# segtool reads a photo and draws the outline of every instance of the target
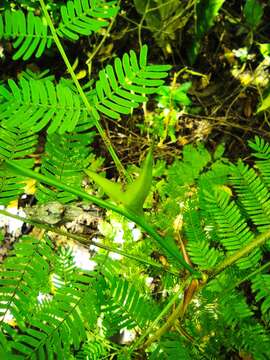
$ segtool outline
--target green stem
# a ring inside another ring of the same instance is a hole
[[[164,324],[160,327],[157,330],[143,345],[142,347],[146,349],[147,348],[153,343],[157,341],[165,334],[169,331],[169,330],[175,323],[178,319],[183,320],[183,317],[187,308],[188,304],[193,297],[197,290],[198,289],[197,284],[199,284],[198,281],[188,277],[187,281],[191,280],[190,285],[187,286],[185,290],[182,298],[178,305],[175,308]],[[192,284],[193,280],[197,282],[195,290],[194,289],[190,295],[191,296],[187,304],[186,302],[185,295],[185,291],[189,292],[189,289]]]
[[[80,95],[83,102],[84,103],[89,114],[92,114],[92,107],[87,98],[77,78],[70,63],[63,47],[60,41],[55,28],[50,17],[45,4],[43,0],[39,0],[44,14],[51,31],[54,41],[62,57],[76,87]],[[92,115],[95,126],[98,132],[105,144],[120,174],[121,174],[129,180],[129,176],[126,173],[125,169],[122,164],[114,150],[110,140],[103,129],[101,125],[94,115]]]
[[[153,343],[160,339],[164,334],[168,332],[168,331],[173,325],[180,316],[182,311],[183,302],[181,301],[176,307],[174,311],[171,314],[163,325],[143,344],[143,348],[146,349]]]
[[[99,243],[87,237],[75,234],[70,233],[66,231],[61,230],[53,226],[36,221],[30,218],[25,218],[18,215],[13,214],[5,210],[0,210],[0,214],[5,216],[10,217],[35,226],[35,227],[43,229],[48,232],[49,231],[66,237],[71,238],[83,245],[83,246],[88,245],[93,245],[99,248],[106,250],[110,252],[116,253],[133,260],[137,261],[146,265],[156,267],[162,271],[167,272],[175,276],[179,277],[179,273],[175,271],[169,270],[165,268],[162,265],[144,258],[136,256],[132,254],[129,254],[124,251],[114,247]]]
[[[209,275],[208,279],[200,286],[200,290],[210,282],[221,272],[242,258],[248,255],[251,251],[260,246],[264,244],[270,237],[270,230],[264,233],[257,236],[253,242],[247,245],[243,248],[227,258],[213,269]],[[143,345],[144,349],[148,347],[154,342],[160,339],[162,335],[166,333],[170,329],[177,319],[181,316],[183,309],[183,301],[178,304],[165,323],[155,332],[153,336],[148,339]],[[242,282],[260,272],[265,268],[269,267],[269,262],[259,269],[250,274],[244,279],[242,279],[239,283],[228,289],[230,291]],[[146,333],[149,334],[149,332]]]
[[[92,61],[93,59],[99,51],[103,45],[110,32],[112,28],[116,17],[114,17],[107,29],[102,39],[90,55],[86,62],[87,65],[90,70],[88,76],[90,77],[92,66]],[[119,7],[121,2],[121,0],[118,0],[117,7]]]
[[[230,256],[228,257],[214,268],[209,274],[209,279],[213,278],[214,277],[220,273],[228,267],[232,265],[236,262],[242,258],[246,256],[253,250],[258,247],[263,245],[269,238],[270,240],[270,231],[267,231],[259,235],[250,243]]]
[[[152,322],[148,328],[141,336],[129,349],[130,352],[133,352],[134,350],[140,348],[143,343],[145,338],[154,331],[154,330],[158,325],[159,322],[169,311],[179,298],[182,293],[183,295],[183,289],[185,288],[187,281],[188,283],[188,278],[182,285],[181,287],[174,295],[162,310],[155,320]]]
[[[154,228],[147,223],[142,216],[139,216],[128,210],[117,206],[111,203],[98,198],[85,192],[72,187],[61,182],[54,178],[47,177],[29,169],[24,168],[14,162],[15,161],[6,160],[6,164],[11,170],[24,176],[29,177],[43,183],[47,184],[63,190],[73,194],[87,201],[89,201],[99,206],[113,211],[121,215],[134,222],[147,232],[154,240],[174,258],[185,268],[193,275],[200,278],[200,273],[192,268],[183,258],[178,249],[176,245],[171,243],[168,239],[164,239],[156,232]]]
[[[234,289],[238,287],[239,287],[239,285],[246,281],[250,279],[261,272],[269,267],[270,267],[270,261],[268,262],[257,269],[243,278],[238,281],[232,286],[226,289],[223,294],[223,297],[228,293],[232,291]]]

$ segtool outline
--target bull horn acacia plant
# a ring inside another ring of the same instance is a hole
[[[214,281],[217,275],[237,263],[240,269],[252,268],[258,262],[261,255],[257,248],[264,245],[270,237],[270,231],[264,231],[250,242],[244,244],[250,235],[234,202],[228,203],[227,190],[220,196],[217,191],[216,194],[208,194],[202,182],[202,189],[205,196],[206,205],[210,206],[208,211],[213,214],[208,218],[218,222],[225,228],[231,226],[231,232],[221,232],[220,236],[225,247],[229,249],[233,248],[233,254],[229,256],[219,263],[208,272],[209,277],[204,279],[200,286],[197,279],[193,279],[190,283],[186,282],[187,285],[183,299],[175,309],[162,327],[156,330],[156,326],[158,322],[170,309],[177,299],[179,292],[175,295],[149,328],[135,343],[130,349],[131,352],[140,347],[144,348],[159,340],[179,318],[183,320],[187,308],[196,292],[203,289],[209,281]],[[18,167],[12,162],[8,162],[8,166],[26,175],[48,183],[72,192],[101,206],[112,209],[121,214],[129,217],[130,216],[126,210],[122,211],[110,204],[87,194],[83,195],[79,190],[68,188],[59,182],[48,179],[39,174],[33,174],[30,170],[26,171]],[[190,243],[188,251],[194,262],[200,264],[200,249],[195,248],[200,244],[194,243],[194,238]],[[266,276],[259,273],[267,267],[264,265],[260,268],[258,268],[249,275],[250,278]],[[250,175],[254,169],[249,169],[247,180],[252,185],[255,180],[257,186],[260,179],[258,176],[250,180]],[[237,166],[232,169],[235,177],[239,171],[243,171],[243,165],[240,161]],[[263,175],[269,161],[265,161],[258,161],[258,166],[261,166]],[[253,209],[247,206],[247,210],[254,219],[258,221],[258,215],[254,215]],[[191,229],[189,229],[189,234],[194,231],[194,236],[198,230],[198,224],[195,223]],[[267,310],[267,291],[261,294]],[[246,313],[245,316],[252,314],[241,303],[241,306]],[[257,192],[263,192],[262,186],[258,186]],[[191,209],[190,217],[194,217],[196,213]],[[261,151],[265,148],[265,144],[262,142],[260,147]],[[149,339],[145,342],[146,335],[152,334]],[[137,220],[131,212],[131,218],[133,221]],[[237,185],[237,176],[235,180],[232,178],[233,183]],[[258,152],[258,158],[262,157],[262,153]],[[215,197],[218,201],[216,203],[212,202]],[[251,144],[258,147],[258,138],[257,143]],[[185,335],[184,328],[180,332]],[[209,256],[213,257],[211,253],[208,249]],[[219,287],[219,280],[217,279],[217,284]],[[139,219],[138,223],[143,226]],[[264,337],[260,340],[266,341]],[[209,189],[209,182],[206,188]],[[203,242],[203,232],[201,236]],[[208,261],[206,256],[204,261]],[[190,337],[187,333],[185,336]],[[238,247],[239,251],[235,251]]]
[[[144,93],[152,93],[155,89],[149,87],[162,85],[163,81],[157,79],[166,76],[166,72],[170,67],[165,65],[157,66],[147,66],[146,60],[147,52],[147,47],[145,46],[141,49],[140,60],[140,64],[138,64],[136,56],[134,52],[130,52],[130,60],[126,53],[123,58],[123,63],[117,58],[115,62],[115,71],[110,65],[104,70],[100,72],[100,79],[97,83],[96,89],[100,101],[96,100],[93,107],[90,103],[77,79],[63,48],[56,30],[49,15],[44,2],[41,0],[40,3],[45,16],[51,31],[52,37],[55,42],[71,76],[76,86],[78,92],[89,114],[92,118],[95,126],[112,156],[115,163],[120,172],[125,174],[125,171],[112,146],[108,138],[100,125],[97,109],[106,114],[113,117],[119,117],[118,112],[129,113],[131,108],[138,106],[138,101],[146,100]],[[69,6],[60,8],[64,24],[70,20],[72,23],[72,19],[66,20],[71,13],[74,17],[74,10],[77,15],[82,15],[82,7],[86,6],[86,3],[74,2],[69,2]],[[129,77],[136,83],[144,86],[131,85],[126,83],[124,76]],[[77,31],[81,30],[82,23],[76,23],[71,29]],[[67,34],[71,37],[70,30],[63,30],[63,26],[58,26],[61,30],[60,34]],[[5,16],[6,27],[9,27],[9,17]],[[136,78],[136,75],[132,71],[139,73],[140,78]],[[25,93],[25,84],[22,84],[22,89]],[[135,92],[143,93],[142,95],[133,94]],[[94,0],[91,5],[98,5]],[[118,79],[122,87],[117,84]],[[114,70],[118,78],[116,80]],[[89,14],[92,15],[90,7]],[[15,26],[13,22],[11,26]],[[157,240],[159,235],[156,235]],[[27,20],[30,22],[31,18]],[[104,93],[106,98],[104,100]]]
[[[5,33],[8,38],[15,37],[16,58],[22,57],[26,60],[35,53],[39,57],[53,38],[63,57],[77,89],[63,82],[56,85],[49,78],[36,80],[23,78],[17,83],[12,80],[0,87],[1,154],[1,203],[5,205],[23,193],[25,178],[29,177],[38,180],[37,200],[44,204],[52,199],[67,203],[80,198],[111,210],[136,223],[164,249],[170,260],[174,259],[192,275],[190,279],[165,279],[170,289],[180,284],[181,289],[160,307],[133,276],[132,282],[122,275],[119,264],[101,255],[96,257],[98,271],[84,271],[76,267],[67,250],[56,253],[48,235],[38,239],[31,236],[21,237],[5,261],[1,270],[1,285],[0,292],[1,314],[0,356],[9,359],[43,359],[47,358],[72,359],[103,358],[115,351],[118,357],[128,359],[136,349],[149,347],[152,359],[182,355],[186,360],[190,356],[183,339],[166,333],[173,326],[195,345],[194,335],[203,340],[205,348],[211,346],[213,328],[205,335],[187,321],[187,325],[193,336],[189,335],[177,321],[179,317],[184,324],[189,305],[198,314],[191,301],[198,291],[209,291],[198,306],[203,309],[208,299],[214,303],[218,297],[221,311],[215,313],[224,328],[240,326],[240,345],[232,342],[236,349],[242,348],[256,356],[256,343],[246,340],[247,334],[241,319],[248,319],[248,326],[257,332],[259,345],[265,343],[264,326],[253,321],[252,314],[243,297],[235,289],[223,298],[217,288],[236,278],[229,278],[228,270],[235,263],[239,272],[250,270],[257,274],[266,268],[257,268],[263,254],[257,249],[269,239],[269,199],[263,200],[269,183],[269,147],[260,139],[251,144],[260,160],[256,164],[260,174],[240,163],[232,169],[231,180],[239,199],[237,204],[229,194],[228,184],[215,184],[217,173],[205,170],[210,161],[209,154],[200,148],[187,151],[189,159],[175,165],[184,171],[174,178],[181,186],[194,183],[198,190],[184,214],[184,232],[188,240],[187,251],[193,265],[186,263],[170,236],[163,238],[150,226],[141,212],[151,181],[151,153],[149,153],[138,180],[128,184],[125,192],[117,185],[120,206],[88,194],[78,186],[89,165],[90,128],[95,125],[103,138],[120,172],[125,172],[99,123],[99,113],[117,119],[146,100],[145,94],[152,94],[161,85],[170,67],[166,65],[147,65],[147,46],[141,47],[139,60],[133,50],[101,71],[93,92],[85,94],[76,78],[58,36],[76,40],[82,35],[89,35],[89,29],[96,31],[107,22],[99,19],[113,15],[115,2],[71,0],[61,8],[61,21],[55,29],[43,1],[39,0],[51,30],[49,36],[45,22],[31,13],[26,17],[21,11],[7,12],[0,22],[0,34]],[[107,339],[123,328],[136,329],[141,335],[127,352],[109,344]],[[34,154],[37,143],[37,133],[47,126],[47,142],[40,173],[31,170],[34,164],[29,155]],[[268,311],[269,296],[262,286],[268,279],[266,274],[255,278],[252,285],[259,301],[263,301],[263,315]],[[138,202],[126,198],[129,189],[141,192],[143,180],[147,185]],[[42,291],[49,293],[51,297],[40,304],[36,301]],[[58,288],[50,286],[52,275],[58,275],[60,284]],[[198,316],[205,316],[211,325],[212,319],[204,308]],[[249,227],[250,220],[262,235],[254,234]],[[15,323],[5,321],[9,313],[15,318]],[[226,307],[230,301],[235,314],[231,314]],[[192,181],[180,182],[191,173]],[[171,310],[170,315],[160,327],[160,322]],[[137,271],[135,266],[130,263],[130,273]],[[181,302],[171,311],[183,292]],[[212,231],[203,227],[204,222],[212,227]],[[216,164],[222,175],[221,160]],[[94,175],[95,179],[102,185],[101,177]],[[157,348],[150,349],[153,342],[157,343]],[[67,157],[63,148],[67,142]],[[219,272],[223,275],[215,281]],[[204,279],[200,284],[196,277]],[[209,277],[203,277],[205,271]]]
[[[127,54],[124,55],[122,64],[118,57],[115,62],[115,72],[109,64],[105,70],[100,72],[100,80],[97,82],[96,89],[100,102],[96,99],[95,104],[91,106],[77,78],[67,57],[56,30],[49,15],[43,0],[39,1],[51,31],[53,39],[58,48],[61,55],[74,82],[78,92],[90,116],[92,116],[94,124],[103,140],[115,163],[118,169],[121,173],[125,174],[125,170],[123,167],[99,122],[99,115],[97,109],[109,116],[119,118],[118,112],[128,114],[130,109],[138,106],[137,101],[147,99],[142,95],[135,95],[134,92],[145,93],[151,93],[157,89],[152,87],[161,85],[163,81],[158,79],[167,76],[166,71],[170,69],[170,66],[164,65],[154,66],[147,66],[147,47],[144,45],[141,51],[138,65],[136,54],[132,51],[130,53],[130,60]],[[193,273],[193,270],[182,258],[176,247],[171,242],[162,241],[160,236],[154,230],[149,227],[148,232],[150,232],[159,243],[162,246],[183,265]],[[63,18],[63,22],[70,20],[69,15],[80,15],[86,3],[74,2],[70,2],[67,7],[63,6],[61,13]],[[131,219],[133,218],[136,223],[140,222],[143,228],[147,229],[147,224],[143,224],[143,220],[135,217],[134,215],[125,213],[125,216]],[[125,90],[119,87],[114,73],[116,73],[119,81]],[[130,78],[138,85],[129,85]],[[75,25],[76,31],[80,27],[81,23]],[[136,75],[132,71],[139,73],[140,78],[136,78]],[[91,5],[95,6],[98,3],[94,0]],[[65,188],[68,192],[72,193],[72,189]],[[20,169],[20,173],[23,174],[23,169]],[[6,17],[6,26],[8,25],[8,21]],[[137,190],[137,196],[141,195]],[[108,208],[108,204],[104,203],[106,207]],[[126,89],[130,89],[129,94]],[[43,182],[48,184],[48,180]],[[137,206],[133,204],[134,209]],[[60,31],[63,32],[63,27]]]
[[[138,225],[142,227],[153,239],[157,241],[161,248],[163,248],[183,266],[193,274],[200,277],[200,274],[192,268],[189,264],[185,262],[177,247],[174,243],[171,238],[163,239],[144,219],[144,217],[129,209],[122,208],[109,202],[100,199],[92,195],[87,194],[87,193],[67,185],[56,180],[34,172],[28,169],[25,169],[17,165],[12,161],[7,160],[6,163],[8,169],[14,171],[18,174],[32,178],[44,183],[66,191],[78,196],[79,197],[84,200],[89,201],[106,209],[111,210],[121,215],[134,222]]]

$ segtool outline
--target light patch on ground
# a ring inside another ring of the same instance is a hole
[[[74,258],[74,261],[75,265],[83,270],[93,271],[96,266],[97,265],[95,261],[91,260],[90,257],[89,250],[84,247],[74,244],[72,247],[72,254]]]
[[[132,232],[133,240],[136,241],[140,240],[142,236],[142,234],[140,230],[141,229],[135,228],[131,230],[133,231]]]
[[[1,215],[0,216],[0,227],[8,226],[7,227],[7,232],[14,236],[19,236],[21,233],[21,228],[23,224],[23,222],[19,220],[7,216]],[[3,206],[0,206],[0,209],[4,209],[12,214],[22,216],[20,217],[25,217],[26,215],[22,209],[17,209],[17,207],[9,207],[5,209]]]
[[[123,332],[121,332],[122,337],[121,342],[121,344],[128,344],[134,341],[136,337],[136,332],[133,330],[124,329]]]

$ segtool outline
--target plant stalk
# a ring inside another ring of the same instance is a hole
[[[24,176],[34,179],[38,181],[55,187],[64,190],[77,196],[87,201],[89,201],[103,208],[111,210],[121,215],[134,222],[147,232],[146,233],[150,236],[164,249],[174,258],[195,277],[201,278],[201,274],[197,271],[192,268],[183,258],[178,249],[176,245],[170,242],[169,239],[163,238],[157,233],[155,229],[146,222],[143,216],[139,216],[129,210],[122,208],[111,203],[98,198],[83,191],[72,187],[61,182],[54,178],[47,177],[32,170],[24,168],[14,162],[15,161],[6,160],[6,164],[10,170],[14,171]]]
[[[171,314],[165,323],[143,344],[143,348],[147,348],[154,342],[160,339],[174,324],[178,319],[183,317],[188,305],[195,294],[199,290],[211,281],[220,273],[233,264],[242,258],[246,256],[253,250],[258,247],[263,245],[270,237],[270,231],[267,231],[257,236],[250,244],[247,244],[244,248],[239,250],[232,255],[228,257],[214,268],[209,274],[208,278],[195,289],[190,295],[189,301],[185,303],[185,296],[183,299],[177,306]],[[269,266],[269,262],[254,272],[241,281],[240,283],[246,279],[249,278]],[[197,281],[195,278],[191,281]],[[238,285],[236,284],[233,288]]]
[[[179,277],[179,273],[175,271],[164,268],[162,265],[152,261],[127,253],[120,249],[100,243],[93,240],[91,238],[80,235],[70,233],[66,231],[61,230],[56,227],[36,221],[30,218],[25,218],[18,215],[13,214],[5,210],[0,210],[0,214],[33,225],[38,228],[58,234],[72,239],[76,241],[89,249],[89,245],[93,245],[99,248],[106,250],[110,252],[119,254],[132,260],[137,261],[146,265],[155,267],[162,271],[167,272],[175,276]]]
[[[154,330],[158,325],[159,321],[166,315],[179,298],[183,292],[183,290],[188,280],[186,280],[181,286],[179,290],[174,294],[170,300],[162,310],[156,318],[150,325],[146,331],[139,338],[129,349],[130,353],[136,349],[140,348],[143,343],[145,338],[154,331]]]
[[[185,290],[184,295],[180,303],[179,303],[163,325],[144,343],[142,347],[145,349],[147,348],[153,343],[161,338],[174,324],[179,318],[182,319],[190,302],[198,289],[199,284],[197,279],[192,279],[189,285]]]
[[[126,172],[126,171],[116,153],[113,147],[109,138],[106,134],[100,123],[93,114],[93,109],[86,96],[79,82],[69,61],[64,49],[58,36],[55,28],[45,5],[44,0],[39,0],[41,6],[46,19],[49,26],[55,43],[62,57],[75,85],[82,100],[87,110],[92,116],[95,126],[104,143],[110,154],[113,160],[120,175],[123,175],[129,181],[129,177]]]
[[[250,243],[230,256],[229,256],[223,261],[216,266],[212,271],[208,273],[210,279],[214,277],[233,264],[242,258],[246,256],[253,250],[258,247],[263,245],[266,241],[270,239],[270,231],[267,231],[259,235]]]

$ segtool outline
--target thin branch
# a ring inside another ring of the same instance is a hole
[[[140,216],[131,211],[98,198],[83,191],[68,185],[61,182],[55,178],[45,176],[41,174],[26,168],[22,167],[15,162],[14,161],[6,160],[6,164],[10,170],[14,172],[24,176],[29,177],[38,181],[55,187],[66,191],[79,197],[85,200],[93,203],[103,208],[111,210],[121,215],[134,222],[147,232],[146,233],[150,236],[164,249],[174,258],[195,277],[201,278],[201,274],[197,271],[193,269],[190,265],[186,263],[179,251],[175,243],[174,243],[169,239],[164,238],[158,234],[156,230],[150,225],[146,222],[143,216]]]
[[[184,281],[180,288],[174,295],[164,308],[162,310],[155,320],[153,321],[147,329],[141,336],[129,349],[131,352],[141,347],[146,347],[143,344],[146,337],[153,332],[158,325],[159,321],[164,317],[175,304],[176,302],[183,293],[183,289],[184,289],[188,281],[188,280]]]
[[[259,235],[250,243],[230,256],[220,263],[213,269],[208,273],[209,277],[209,279],[211,279],[215,277],[220,273],[235,263],[242,258],[246,256],[253,250],[258,247],[262,246],[266,241],[270,239],[270,231],[267,231]]]
[[[86,107],[86,108],[90,115],[92,115],[93,121],[97,130],[109,152],[120,174],[124,175],[125,179],[129,179],[129,175],[127,175],[126,171],[123,166],[114,149],[109,139],[101,125],[99,121],[92,113],[93,109],[86,96],[81,86],[71,65],[63,47],[57,33],[46,7],[44,0],[39,0],[44,14],[49,26],[55,43],[63,59],[75,85],[82,100]]]
[[[35,226],[49,232],[49,231],[65,237],[70,238],[78,242],[89,249],[89,245],[93,245],[99,248],[106,250],[110,252],[117,253],[123,256],[128,258],[150,266],[158,268],[162,271],[167,272],[175,276],[179,277],[179,273],[165,268],[162,265],[147,259],[142,258],[132,254],[129,254],[117,248],[100,243],[93,240],[91,238],[80,235],[70,233],[66,231],[61,230],[53,226],[36,221],[29,218],[25,218],[18,215],[13,214],[5,210],[0,210],[0,214],[5,216],[10,217]]]
[[[92,61],[93,59],[99,51],[103,45],[111,30],[115,21],[116,17],[114,17],[111,22],[106,31],[102,39],[99,43],[94,49],[92,53],[90,55],[86,62],[87,65],[90,70],[88,75],[90,76],[92,67]],[[120,6],[121,0],[118,0],[117,6]]]
[[[153,343],[161,338],[174,324],[178,319],[183,319],[185,313],[190,302],[199,288],[199,283],[197,279],[192,279],[189,285],[186,289],[182,300],[177,306],[175,309],[164,324],[164,325],[159,328],[154,334],[154,335],[147,340],[143,345],[142,348],[147,348]]]
[[[186,289],[184,298],[178,305],[164,324],[155,332],[153,336],[148,339],[143,345],[142,347],[145,348],[149,347],[152,343],[160,339],[160,337],[166,333],[175,323],[179,318],[182,320],[189,304],[194,296],[201,288],[205,286],[211,281],[219,274],[227,268],[242,258],[246,256],[253,250],[258,247],[263,245],[270,237],[270,231],[265,232],[265,233],[258,235],[252,243],[246,245],[244,248],[239,250],[232,255],[228,257],[214,268],[209,274],[208,278],[206,278],[199,284],[197,279],[193,279],[191,283],[187,289]],[[246,277],[248,278],[263,270],[265,268],[269,266],[268,262],[267,264]],[[243,282],[246,278],[240,281]],[[238,285],[236,284],[233,288]]]

